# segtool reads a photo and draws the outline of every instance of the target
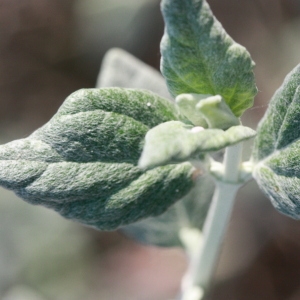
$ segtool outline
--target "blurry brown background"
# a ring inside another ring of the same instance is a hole
[[[24,137],[40,126],[47,122],[68,95],[79,88],[94,87],[103,54],[111,47],[121,47],[155,68],[159,68],[159,44],[163,31],[163,23],[158,0],[0,0],[0,143]],[[184,255],[179,249],[166,250],[138,245],[117,233],[101,233],[67,221],[43,208],[32,207],[18,199],[12,193],[0,189],[0,299],[9,300],[72,300],[80,299],[97,300],[172,300],[178,291],[181,277],[186,267]],[[260,300],[295,300],[300,299],[300,223],[278,214],[252,181],[239,194],[221,256],[213,288],[208,298],[212,300]],[[254,107],[244,115],[244,124],[254,128],[266,109],[270,98],[285,76],[300,60],[300,0],[209,0],[212,9],[227,31],[236,41],[247,47],[257,65],[255,72],[259,90]]]

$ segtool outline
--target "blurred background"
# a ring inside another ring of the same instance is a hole
[[[154,68],[159,68],[159,43],[164,30],[158,0],[0,0],[0,144],[19,138],[25,137],[49,120],[68,95],[77,89],[94,87],[104,53],[113,46],[123,48]],[[185,256],[180,249],[162,249],[140,245],[128,239],[118,232],[99,232],[65,220],[51,211],[25,203],[8,191],[0,189],[0,299],[7,300],[160,300],[173,300],[179,289],[181,278],[186,268]],[[277,213],[253,182],[249,182],[239,194],[222,251],[209,300],[241,300],[276,299],[293,300],[300,299],[300,223]],[[254,128],[266,109],[270,98],[288,72],[300,62],[300,0],[207,0],[215,14],[229,34],[238,42],[248,49],[257,65],[255,71],[259,91],[254,105],[243,117],[244,124]],[[252,146],[248,143],[245,150],[245,156],[249,155]]]

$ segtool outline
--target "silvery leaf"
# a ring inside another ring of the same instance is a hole
[[[208,4],[205,0],[162,0],[161,5],[162,11],[166,26],[165,33],[161,42],[161,51],[162,55],[161,64],[161,69],[162,73],[166,79],[169,90],[173,97],[186,93],[220,95],[223,97],[235,116],[240,117],[245,110],[253,105],[253,99],[257,91],[255,84],[253,70],[254,64],[248,52],[244,47],[233,41],[213,15]]]
[[[149,129],[163,122],[180,118],[174,105],[167,100],[147,91],[115,88],[81,90],[69,96],[53,118],[45,125],[27,138],[11,142],[0,147],[0,186],[14,190],[16,194],[33,204],[40,204],[54,209],[63,216],[103,230],[110,230],[146,217],[159,215],[190,191],[194,184],[193,174],[194,168],[188,163],[157,168],[144,173],[138,168],[137,163],[141,153],[144,136]]]
[[[300,65],[298,65],[285,79],[282,85],[277,91],[271,100],[265,115],[258,126],[258,133],[255,141],[253,155],[254,170],[253,174],[260,187],[271,200],[273,204],[279,211],[296,219],[300,219],[300,139],[299,121],[300,119]]]
[[[225,131],[218,129],[205,129],[201,127],[194,127],[179,121],[171,121],[161,124],[148,131],[145,138],[145,143],[142,155],[139,161],[139,166],[144,169],[147,169],[172,163],[178,163],[190,160],[202,159],[204,154],[206,153],[220,150],[226,147],[251,138],[255,136],[255,131],[250,128],[239,125],[240,126],[234,126]]]

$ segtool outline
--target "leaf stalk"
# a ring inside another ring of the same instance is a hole
[[[187,272],[182,281],[182,292],[178,300],[201,300],[203,297],[209,286],[217,261],[224,235],[226,231],[234,203],[235,197],[238,190],[242,184],[239,177],[242,154],[242,143],[240,143],[226,148],[223,164],[224,168],[224,171],[222,180],[218,179],[216,181],[216,187],[213,198],[203,229],[203,239],[199,240],[197,249],[190,258],[190,262]]]

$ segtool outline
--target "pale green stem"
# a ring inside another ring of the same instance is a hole
[[[216,182],[216,187],[212,202],[203,228],[203,239],[199,241],[198,245],[190,259],[189,267],[182,283],[182,293],[179,299],[182,300],[201,300],[205,291],[208,287],[214,271],[222,242],[230,217],[236,194],[240,186],[239,179],[239,169],[241,162],[242,144],[239,144],[226,148],[224,160],[224,171],[222,181],[218,180]]]

